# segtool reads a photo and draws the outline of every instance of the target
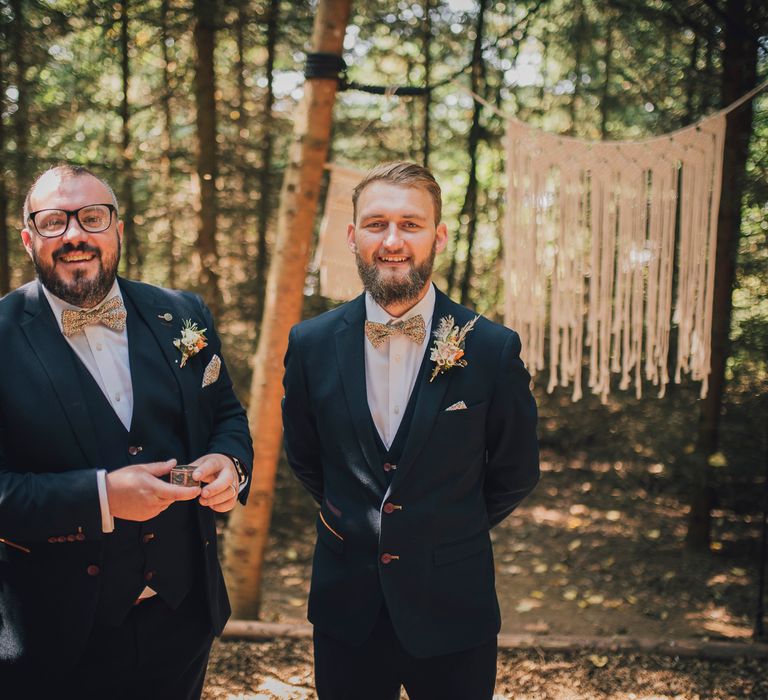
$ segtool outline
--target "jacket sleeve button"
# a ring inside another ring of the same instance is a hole
[[[91,576],[96,576],[100,574],[100,568],[96,565],[92,565],[94,564],[88,566],[86,570],[88,575]]]

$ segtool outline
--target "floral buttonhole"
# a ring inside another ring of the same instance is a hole
[[[466,367],[468,363],[464,356],[464,348],[466,337],[473,328],[479,316],[475,317],[460,328],[455,323],[453,316],[449,315],[442,318],[437,328],[434,332],[435,340],[431,349],[430,360],[436,363],[429,381],[432,382],[437,376],[454,367]]]
[[[207,328],[199,329],[196,323],[189,319],[184,321],[181,333],[181,337],[173,340],[173,344],[181,353],[182,358],[180,364],[180,368],[183,368],[187,361],[198,353],[208,345],[205,335]]]

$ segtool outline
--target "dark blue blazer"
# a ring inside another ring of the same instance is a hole
[[[309,607],[309,620],[326,634],[351,644],[360,644],[370,634],[382,604],[386,606],[399,639],[410,654],[422,658],[468,649],[493,639],[501,625],[494,583],[494,567],[489,530],[505,518],[535,486],[539,477],[536,406],[529,387],[530,379],[519,356],[521,342],[515,332],[481,317],[467,337],[465,351],[468,367],[450,369],[430,383],[432,363],[422,376],[410,429],[399,463],[390,482],[376,447],[366,395],[364,352],[365,296],[292,328],[285,363],[283,414],[286,454],[293,471],[320,505]],[[456,304],[438,290],[432,331],[443,316],[452,315],[459,326],[475,317],[472,311]],[[460,400],[466,404],[466,410],[444,410]]]
[[[100,591],[99,575],[93,575],[102,560],[105,538],[102,528],[95,472],[108,465],[100,464],[94,422],[86,404],[75,356],[61,333],[38,282],[28,283],[0,300],[0,539],[0,605],[0,671],[28,658],[30,646],[37,649],[41,640],[57,650],[43,665],[78,659],[91,628]],[[218,382],[202,388],[202,372],[215,352],[221,357],[221,346],[209,311],[198,296],[120,279],[120,288],[156,339],[177,380],[183,408],[186,450],[194,458],[213,451],[236,456],[246,465],[252,465],[252,448],[245,414],[232,389],[232,383],[223,362]],[[214,631],[218,634],[231,613],[217,556],[214,511],[195,503],[199,525],[199,547],[207,593],[208,611]],[[198,323],[199,328],[207,328],[208,346],[180,369],[180,353],[172,344],[186,318]],[[152,378],[132,376],[132,381],[148,381]],[[247,488],[239,496],[245,503]],[[157,432],[167,428],[157,424]]]

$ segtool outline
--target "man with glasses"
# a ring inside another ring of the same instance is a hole
[[[38,276],[0,301],[0,686],[4,698],[69,697],[199,699],[213,635],[220,633],[230,611],[217,556],[215,512],[224,513],[246,498],[252,451],[245,413],[234,394],[210,313],[199,297],[117,278],[124,226],[110,185],[82,167],[63,165],[41,174],[24,201],[22,240]],[[198,486],[170,484],[168,475],[177,464],[190,464]]]

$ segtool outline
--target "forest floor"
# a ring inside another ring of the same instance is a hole
[[[569,458],[543,453],[541,484],[516,512],[492,532],[503,633],[587,637],[623,635],[664,640],[687,639],[749,641],[754,620],[759,539],[759,516],[725,511],[715,512],[712,549],[704,554],[686,554],[684,544],[686,507],[669,488],[663,465],[646,462],[589,462],[583,454]],[[585,650],[569,655],[531,651],[501,651],[497,692],[499,698],[749,698],[768,698],[768,675],[763,672],[765,661],[717,661],[631,654],[603,656]],[[306,603],[314,542],[314,505],[281,464],[263,593],[262,620],[272,622],[305,623]],[[204,698],[292,699],[313,697],[309,643],[304,640],[276,640],[269,643],[218,641],[213,654]]]

